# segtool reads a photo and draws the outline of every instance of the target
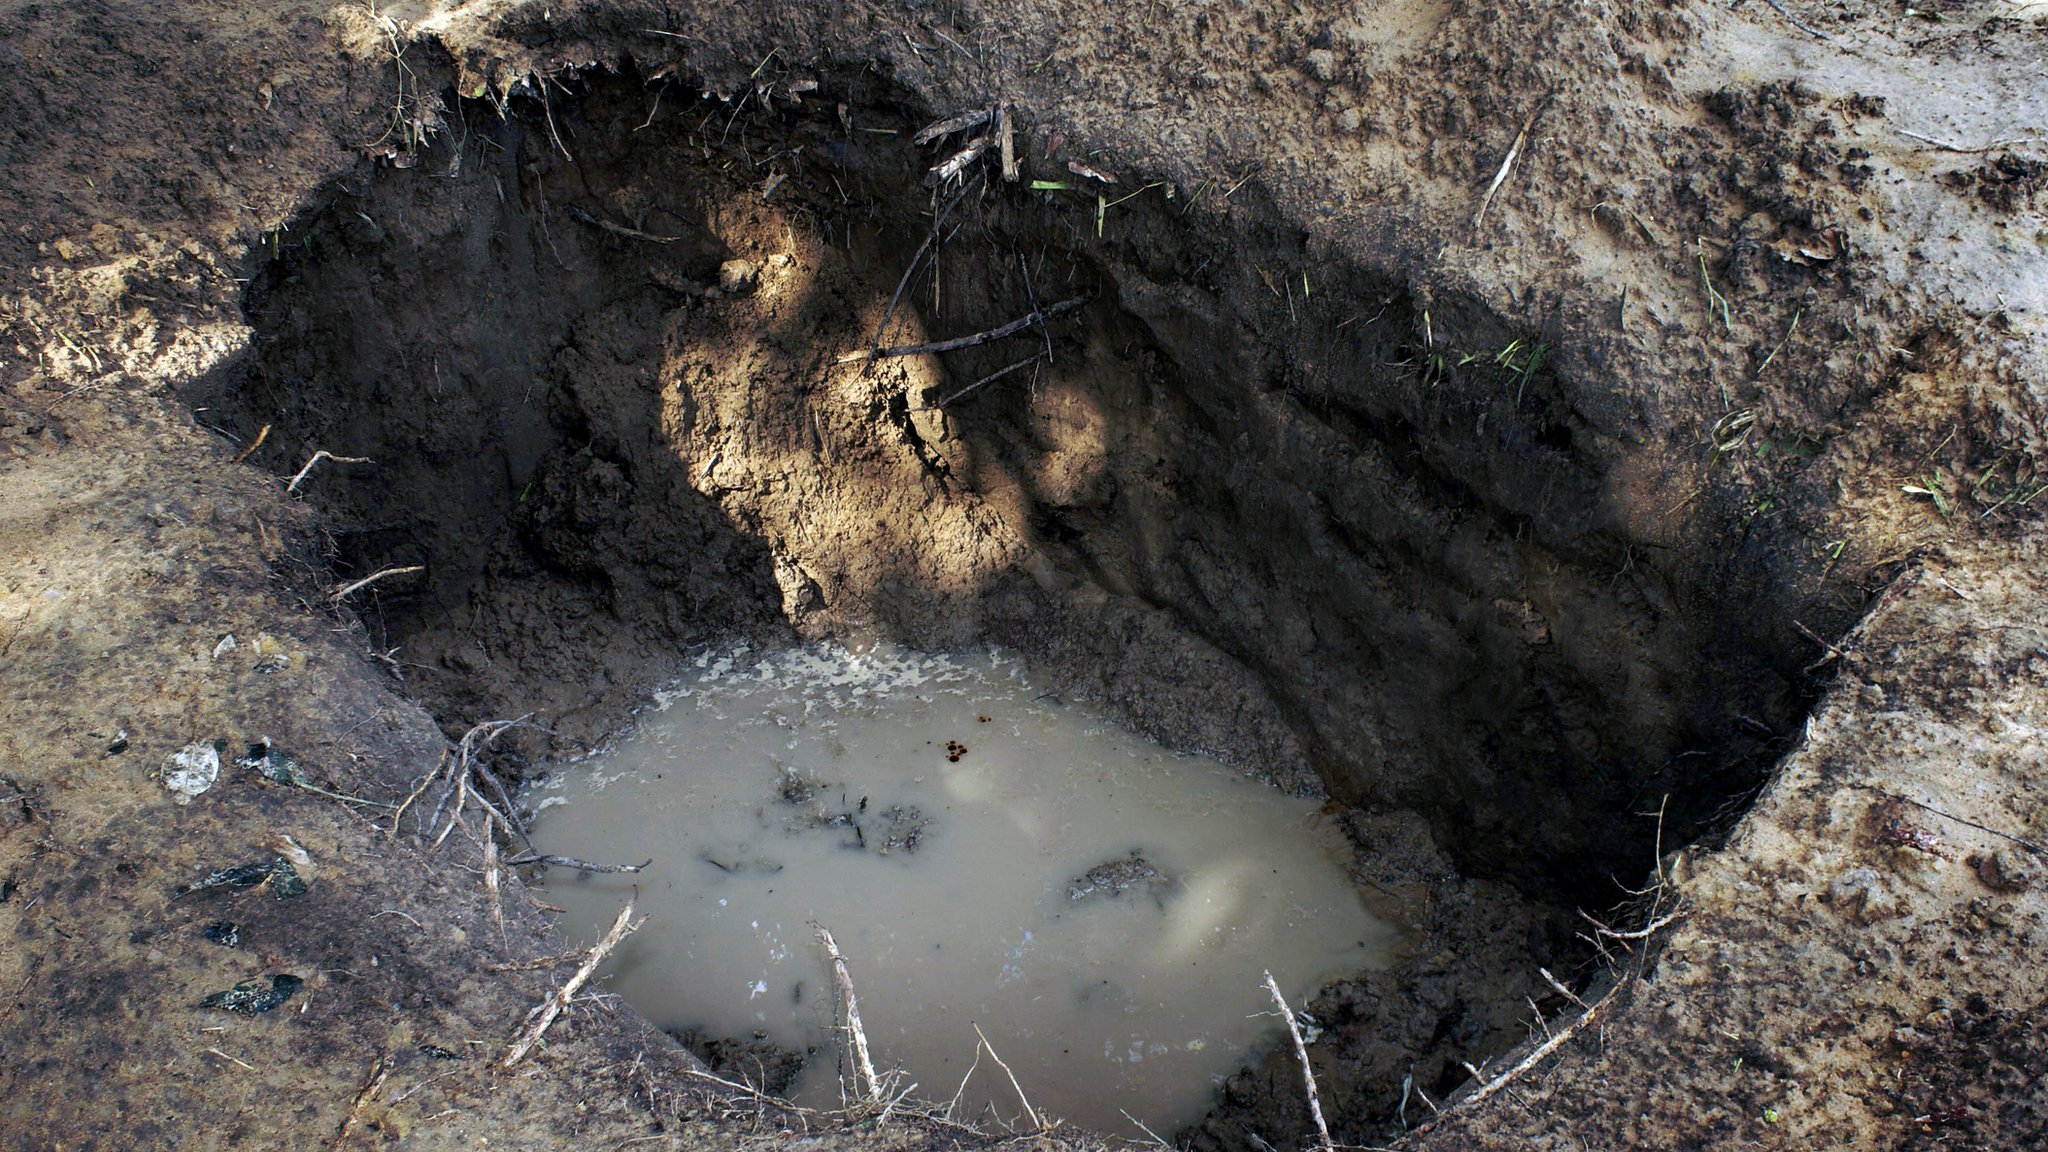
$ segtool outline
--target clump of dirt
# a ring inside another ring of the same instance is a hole
[[[782,1095],[788,1092],[809,1059],[817,1053],[785,1049],[759,1038],[736,1039],[707,1037],[692,1028],[674,1034],[676,1040],[703,1061],[713,1073],[751,1086],[769,1095]]]

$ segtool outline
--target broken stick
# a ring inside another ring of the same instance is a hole
[[[1473,222],[1474,239],[1476,239],[1491,201],[1506,179],[1534,123],[1555,97],[1555,91],[1543,98],[1522,125],[1484,195]]]
[[[1023,317],[987,331],[948,340],[846,353],[839,357],[838,363],[953,351],[980,346],[1015,334],[1037,324],[1079,308],[1088,302],[1085,297],[1075,297],[1038,309]]]
[[[640,864],[628,865],[594,863],[566,856],[528,852],[505,860],[506,865],[514,867],[530,865],[558,866],[588,873],[609,874],[629,874],[641,872],[652,863],[652,858]]]
[[[339,463],[374,463],[367,458],[337,456],[323,449],[316,451],[313,455],[287,485],[287,494],[292,494],[320,460],[324,459]]]
[[[1030,1122],[1035,1130],[1043,1130],[1045,1126],[1039,1115],[1030,1103],[1014,1073],[995,1051],[976,1022],[973,1026],[981,1044],[1009,1079],[1023,1107],[1025,1116]]]
[[[586,953],[582,963],[568,981],[529,1014],[529,1021],[500,1064],[500,1068],[511,1068],[527,1055],[585,982],[589,980],[606,957],[626,935],[637,929],[644,920],[638,923],[629,922],[634,905],[629,901],[622,909],[603,938]]]
[[[343,587],[331,595],[331,601],[338,603],[349,595],[375,582],[391,576],[409,574],[424,571],[423,564],[383,569]]]
[[[881,342],[885,337],[889,323],[909,283],[927,252],[939,241],[940,233],[948,217],[970,192],[978,188],[982,181],[982,174],[978,173],[964,184],[935,214],[932,227],[899,280],[876,331],[869,355],[871,359],[881,354]]]
[[[951,394],[933,405],[914,407],[910,411],[936,411],[944,409],[956,401],[974,392],[984,386],[1017,371],[1034,364],[1043,358],[1041,354],[1035,353],[1030,356],[989,374]]]
[[[854,986],[846,963],[829,929],[813,921],[813,926],[824,945],[833,964],[837,984],[845,1002],[852,1045],[856,1060],[857,1090],[869,1102],[880,1102],[879,1081],[871,1060],[868,1044],[858,1010]]]
[[[264,424],[252,442],[233,458],[233,463],[238,464],[242,463],[263,445],[272,429],[272,424]]]
[[[1285,1001],[1271,973],[1267,971],[1265,975],[1265,986],[1277,1006],[1286,1026],[1301,1068],[1311,1115],[1319,1135],[1320,1147],[1327,1152],[1335,1146],[1321,1110],[1317,1088],[1309,1058],[1294,1014]]]

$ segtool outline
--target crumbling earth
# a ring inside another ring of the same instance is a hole
[[[601,993],[578,1000],[523,1063],[501,1068],[507,1043],[579,960],[549,933],[543,874],[504,866],[490,783],[608,736],[692,643],[872,632],[930,647],[995,640],[1163,741],[1211,750],[1328,799],[1359,845],[1360,891],[1417,933],[1399,966],[1325,991],[1310,1056],[1339,1141],[1429,1147],[1800,1145],[2027,1148],[2048,1142],[2042,1036],[2048,629],[2043,572],[2048,24],[2033,4],[1488,6],[1444,0],[1264,5],[520,3],[158,6],[0,3],[7,164],[0,177],[0,1051],[0,1129],[18,1146],[752,1146],[803,1130],[836,1147],[920,1146],[993,1140],[899,1111],[889,1122],[796,1114],[733,1084]],[[1229,1081],[1191,1146],[1301,1148],[1314,1139],[1291,1051]],[[873,361],[856,353],[980,334],[1058,308],[1008,338]],[[516,729],[469,762],[472,725],[533,713],[550,734]],[[395,813],[457,755],[467,787]],[[923,126],[986,109],[987,122],[920,144]],[[189,888],[258,860],[266,882]],[[1058,1130],[1037,1143],[1085,1149],[1109,1138]],[[273,891],[281,858],[305,891]]]

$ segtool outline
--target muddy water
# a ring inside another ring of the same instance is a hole
[[[883,647],[856,653],[828,644],[750,661],[744,653],[700,659],[696,678],[668,692],[615,751],[555,770],[531,795],[540,849],[581,858],[655,862],[639,876],[585,877],[558,868],[548,876],[546,898],[567,908],[570,936],[593,939],[635,891],[649,922],[614,954],[609,984],[662,1026],[817,1051],[793,1089],[799,1101],[836,1105],[849,1068],[838,1054],[832,975],[811,923],[829,926],[847,957],[877,1066],[901,1069],[923,1098],[951,1101],[975,1062],[978,1024],[1038,1110],[1091,1127],[1137,1135],[1125,1112],[1160,1132],[1200,1117],[1218,1083],[1280,1032],[1260,982],[1267,968],[1297,1005],[1324,981],[1387,963],[1397,930],[1366,912],[1345,873],[1348,845],[1311,802],[1288,797],[1206,758],[1175,755],[1040,693],[1004,655],[926,656]],[[1018,1116],[1022,1106],[1004,1073],[984,1056],[959,1095],[955,1116]]]

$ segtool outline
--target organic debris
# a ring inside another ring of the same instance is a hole
[[[389,804],[334,792],[311,782],[297,757],[276,747],[266,736],[248,744],[248,752],[234,760],[237,766],[256,771],[267,781],[301,789],[344,802],[389,808]]]
[[[793,804],[803,804],[809,802],[816,793],[817,787],[815,782],[807,779],[793,769],[784,766],[778,781],[777,794],[782,801]]]
[[[215,870],[204,877],[196,884],[180,891],[179,895],[223,887],[249,888],[267,882],[277,898],[284,899],[304,895],[309,889],[289,858],[279,855],[270,860]]]
[[[1140,850],[1133,850],[1128,857],[1109,861],[1094,867],[1070,883],[1068,894],[1070,900],[1078,901],[1097,895],[1113,897],[1119,896],[1141,885],[1171,890],[1175,883],[1148,861]]]
[[[167,757],[160,773],[164,784],[178,804],[188,804],[195,797],[208,791],[217,780],[221,766],[221,752],[225,746],[223,740],[207,743],[193,743]]]
[[[289,1000],[303,985],[304,981],[299,977],[287,974],[278,974],[267,977],[255,977],[238,982],[232,989],[207,995],[200,1003],[201,1007],[221,1009],[245,1015],[255,1015],[271,1011]]]
[[[917,806],[893,806],[880,814],[886,826],[881,846],[877,850],[879,854],[887,855],[898,848],[910,854],[916,852],[926,829],[930,826],[931,821]]]

